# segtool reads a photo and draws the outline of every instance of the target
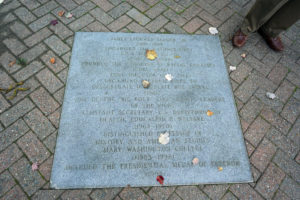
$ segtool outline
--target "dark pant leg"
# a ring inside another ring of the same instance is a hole
[[[286,30],[291,26],[298,20],[300,19],[300,0],[290,0],[279,9],[265,24],[261,27],[263,32],[267,35],[271,37],[275,37],[279,35],[281,32]]]
[[[288,0],[257,0],[245,18],[245,19],[241,27],[243,33],[248,34],[251,32],[255,32],[274,15]],[[300,0],[296,0],[299,1],[300,1]]]

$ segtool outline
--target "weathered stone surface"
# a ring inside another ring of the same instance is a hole
[[[218,37],[206,36],[163,35],[111,33],[76,33],[66,90],[54,160],[51,182],[54,188],[104,187],[137,186],[159,186],[155,178],[159,175],[165,176],[165,185],[205,183],[248,182],[252,180],[249,164],[229,81],[223,59]],[[148,60],[145,56],[146,48],[155,49],[158,55],[155,61]],[[159,135],[167,131],[170,135],[170,143],[165,145],[158,143]],[[145,90],[141,82],[146,79],[152,84]],[[194,166],[191,161],[194,157],[198,157],[201,161]],[[173,80],[169,81],[165,79],[165,74],[172,74]],[[159,41],[163,45],[159,47],[152,44]],[[144,46],[139,46],[142,40]]]

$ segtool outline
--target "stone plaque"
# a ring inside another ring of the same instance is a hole
[[[196,35],[150,34],[115,33],[76,33],[73,47],[55,153],[51,179],[51,186],[58,189],[75,188],[95,188],[135,186],[158,186],[161,184],[156,180],[159,175],[164,176],[164,185],[181,185],[248,182],[252,181],[249,163],[238,116],[218,36]],[[154,61],[146,58],[146,50],[155,50],[157,57]],[[169,144],[166,136],[163,145],[159,141],[159,135],[169,133]],[[142,84],[143,79],[150,82],[149,88],[144,88]],[[191,163],[194,158],[199,160],[195,163]]]

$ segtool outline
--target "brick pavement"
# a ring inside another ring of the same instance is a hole
[[[7,199],[160,199],[300,199],[300,116],[300,25],[299,21],[281,36],[286,47],[282,53],[276,53],[268,48],[263,39],[257,34],[252,34],[244,48],[238,49],[232,47],[230,38],[237,26],[253,4],[253,0],[93,0],[58,0],[54,1],[42,0],[5,0],[0,7],[0,87],[7,87],[12,83],[24,80],[24,87],[30,87],[29,91],[20,92],[12,101],[8,98],[11,94],[0,93],[0,199]],[[49,181],[65,84],[72,47],[74,31],[104,31],[207,34],[210,26],[216,26],[220,32],[224,56],[228,65],[237,65],[237,70],[229,73],[242,125],[255,182],[247,184],[205,185],[191,186],[99,189],[77,190],[52,190],[49,186]],[[26,66],[16,64],[10,67],[9,63],[17,58],[24,58],[28,62]],[[73,17],[69,19],[57,16],[60,10],[73,13]],[[274,93],[279,97],[273,101],[265,97],[266,91]],[[32,161],[41,163],[38,171],[32,172],[31,167]],[[49,25],[52,19],[57,19],[59,23],[55,26]],[[56,57],[56,64],[50,64],[49,58]],[[246,54],[246,58],[241,57],[242,52]]]

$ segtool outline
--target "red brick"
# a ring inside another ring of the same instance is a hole
[[[201,13],[199,12],[203,9],[195,5],[193,5],[191,6],[182,13],[181,16],[187,19],[188,20],[190,20],[191,19],[199,13]]]
[[[261,195],[268,199],[271,199],[276,191],[279,187],[280,183],[281,183],[285,176],[285,174],[281,169],[277,167],[272,163],[270,165],[265,172],[262,177],[257,184],[255,188]]]
[[[204,10],[199,14],[197,15],[206,22],[210,24],[215,27],[218,27],[222,22],[213,15],[212,15]]]
[[[30,96],[32,99],[37,105],[45,115],[48,115],[55,111],[59,106],[59,105],[49,94],[44,88],[40,87],[40,88],[31,94]]]
[[[15,184],[14,178],[12,177],[8,171],[3,172],[5,173],[0,174],[0,196],[2,196],[4,194],[14,186]]]
[[[21,151],[19,149],[16,144],[13,144],[7,148],[2,152],[0,154],[0,173],[4,170],[6,169],[12,164],[16,161],[23,155]]]
[[[27,194],[30,196],[33,194],[40,188],[45,184],[45,182],[37,171],[32,171],[31,166],[27,159],[23,157],[11,167],[10,166],[9,170],[13,176],[17,179],[18,182]]]
[[[246,140],[245,142],[248,155],[248,156],[252,156],[251,155],[255,149],[256,148],[252,145]]]
[[[105,11],[107,11],[113,8],[115,6],[113,5],[108,1],[106,0],[92,0],[93,2]]]
[[[262,110],[261,115],[262,117],[268,121],[279,130],[283,133],[286,134],[287,134],[291,126],[291,124],[281,117],[278,114],[267,108],[266,108]]]
[[[56,130],[55,129],[53,126],[45,116],[36,108],[33,110],[24,117],[25,122],[30,126],[30,127],[37,135],[40,139],[43,139]]]
[[[256,150],[252,155],[250,160],[253,165],[262,172],[264,171],[276,151],[276,147],[268,140],[267,139],[263,139],[261,143]]]
[[[289,82],[285,80],[285,81],[282,82],[282,83],[276,91],[275,94],[281,101],[285,103],[293,93],[295,88],[296,87]]]
[[[115,32],[121,29],[131,22],[133,20],[126,15],[124,15],[120,17],[109,25],[108,24],[108,28],[114,32]]]
[[[240,199],[246,200],[263,200],[263,198],[251,187],[247,184],[235,184],[230,187],[230,191],[236,196]]]
[[[84,200],[88,200],[90,199],[89,196],[88,196],[91,191],[90,189],[84,189],[86,190],[81,189],[83,190],[71,190],[67,191],[61,195],[61,199],[63,200],[76,199]]]
[[[265,135],[271,126],[264,120],[260,117],[258,117],[251,125],[248,129],[244,136],[250,143],[256,147]]]
[[[127,27],[130,31],[138,33],[149,33],[149,31],[142,26],[135,22],[131,22],[133,23],[130,23]]]
[[[268,76],[268,78],[276,84],[279,85],[280,83],[284,78],[288,72],[288,69],[285,67],[281,65],[276,65],[272,70]]]
[[[49,69],[45,68],[36,75],[36,76],[41,83],[43,84],[50,93],[53,93],[63,86],[63,84]]]
[[[291,97],[288,102],[284,107],[281,113],[281,116],[291,123],[294,123],[299,115],[300,113],[300,101],[298,100],[293,97]]]
[[[192,33],[194,32],[199,28],[205,23],[204,21],[197,17],[195,18],[190,21],[185,25],[184,24],[183,29],[185,29],[187,32]]]
[[[43,144],[43,143],[38,140],[37,136],[30,131],[31,132],[29,132],[21,138],[17,142],[20,147],[30,160],[30,161],[34,163],[35,162],[41,163],[49,157],[50,155],[49,151],[46,148]]]
[[[22,189],[17,185],[7,193],[6,194],[3,198],[0,199],[2,200],[26,200],[28,199],[24,192],[23,193]]]
[[[49,181],[50,179],[51,172],[53,160],[53,156],[52,156],[48,158],[44,163],[39,166],[39,170],[44,177],[45,179]]]

